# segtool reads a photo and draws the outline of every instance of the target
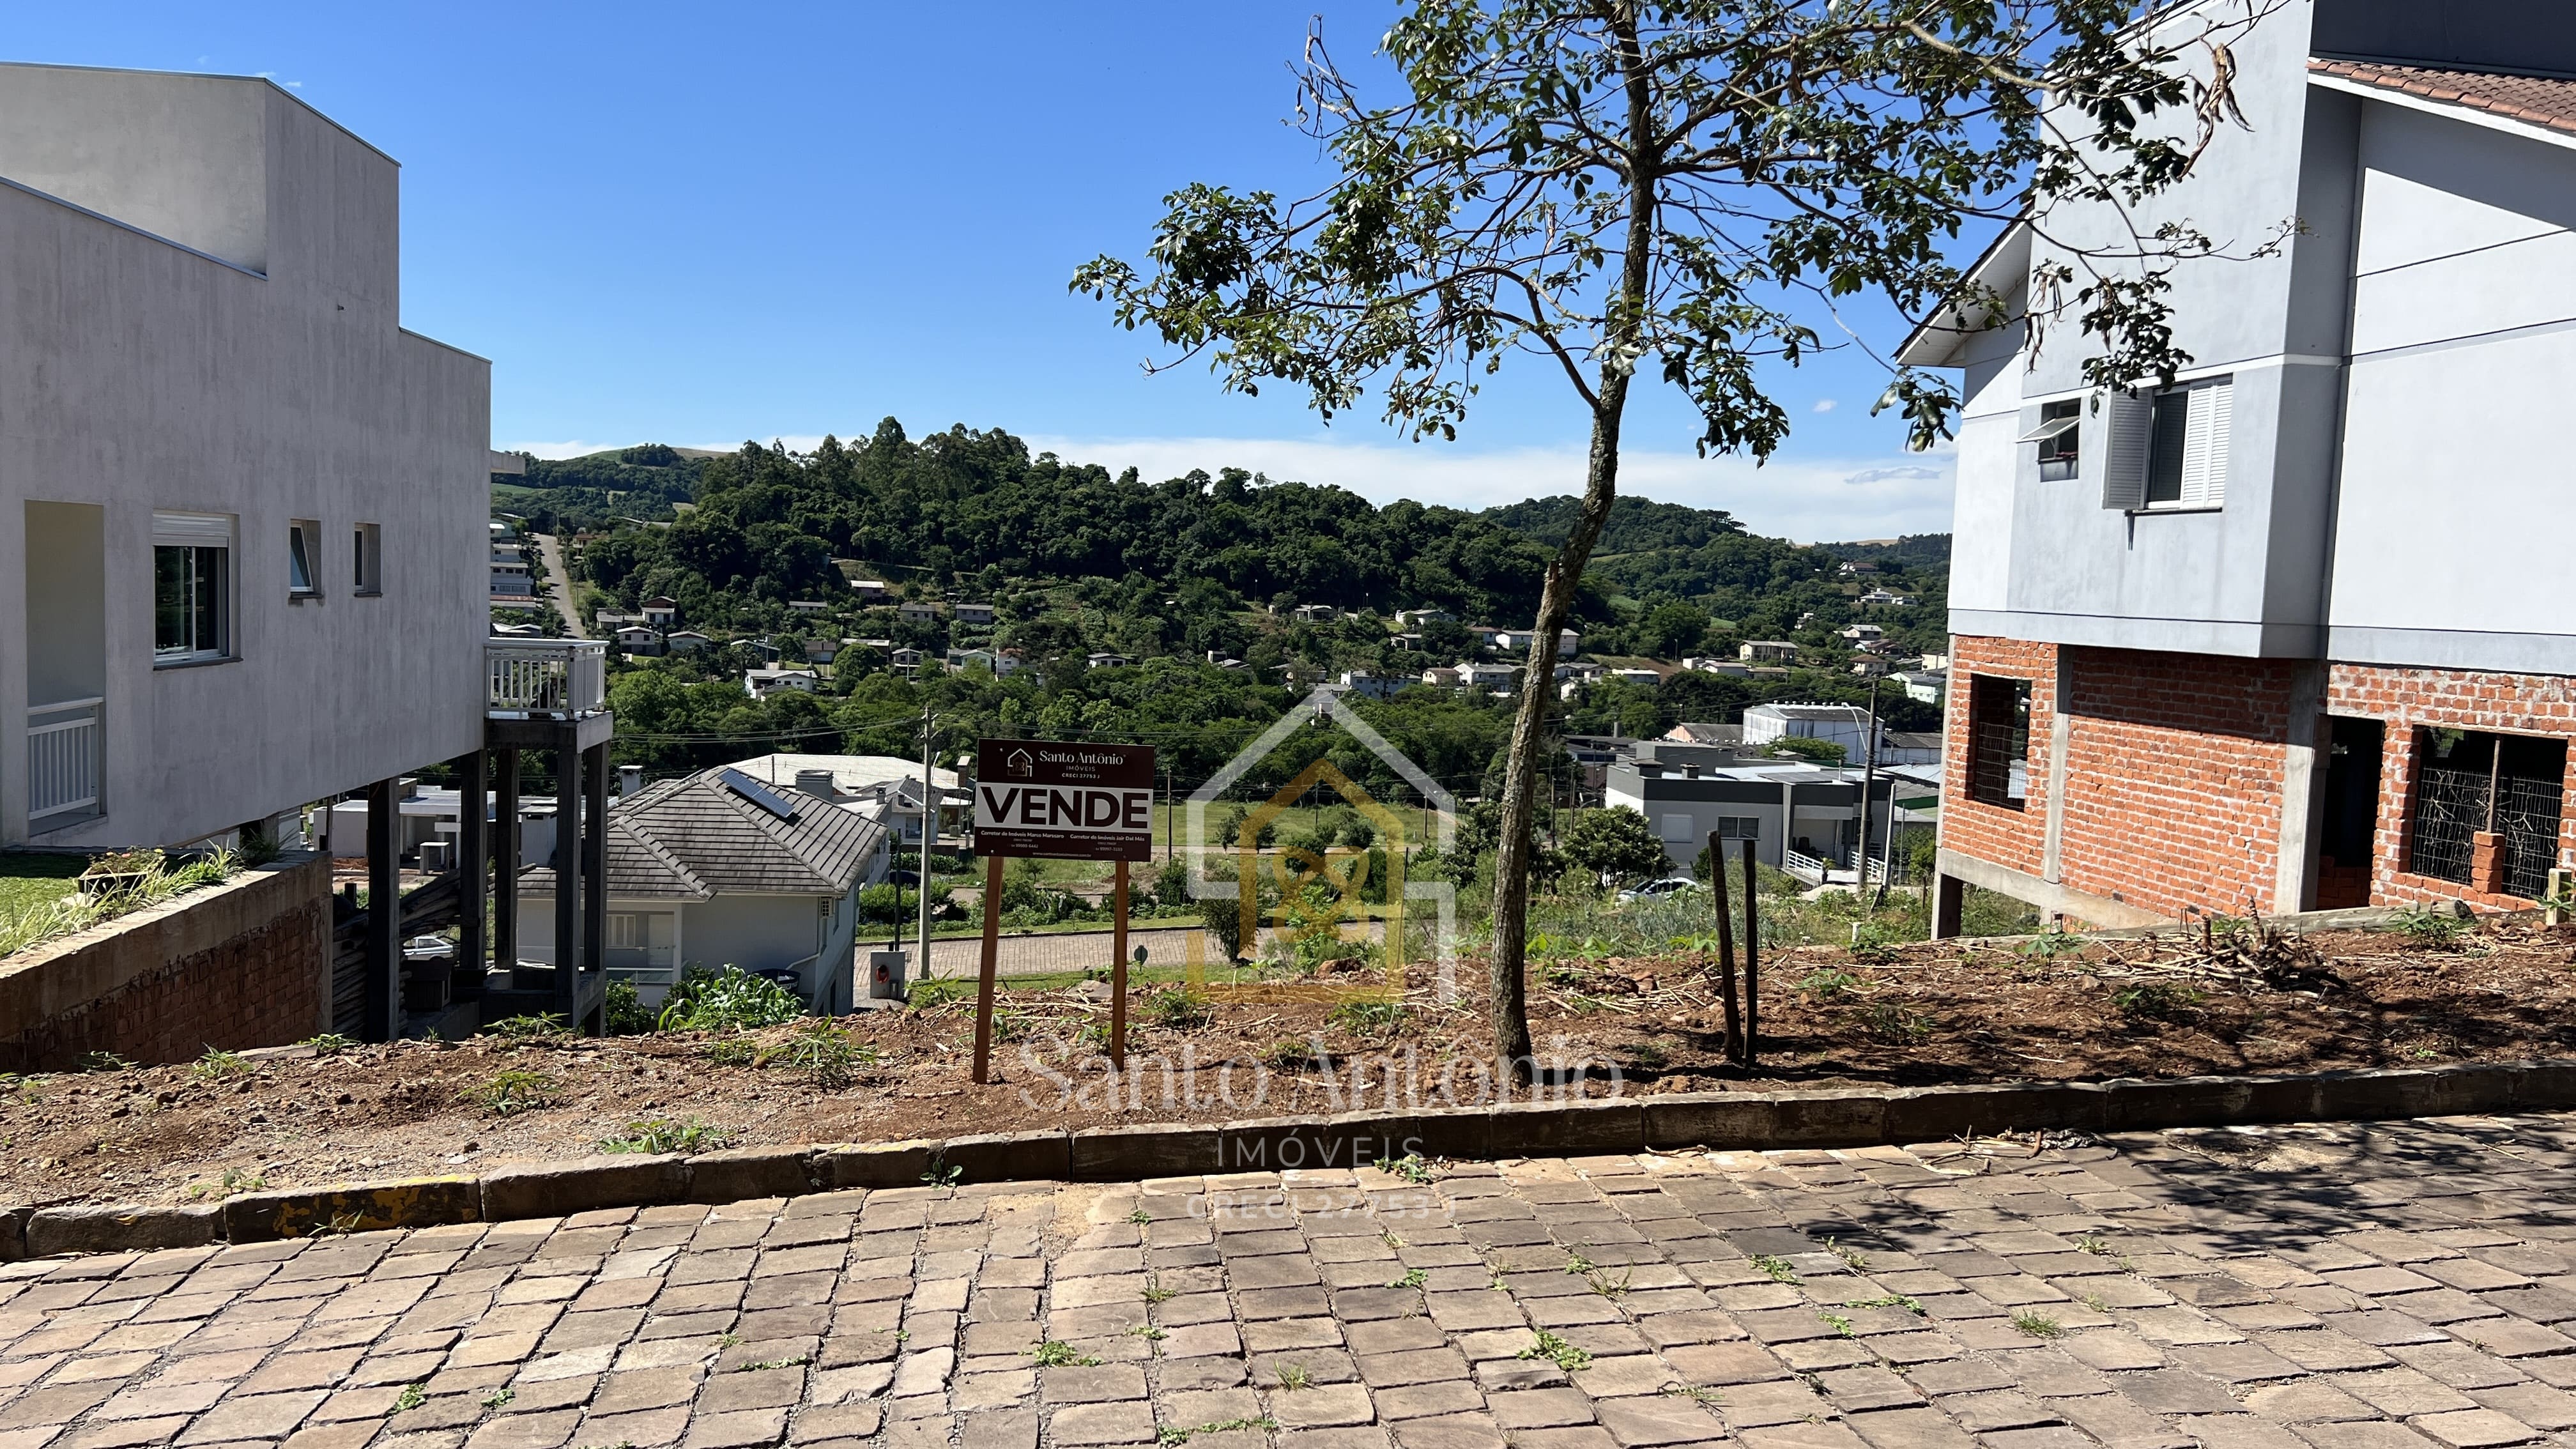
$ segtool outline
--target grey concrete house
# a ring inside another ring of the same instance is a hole
[[[0,572],[15,577],[0,593],[0,845],[124,846],[190,843],[482,747],[489,566],[489,362],[401,327],[396,162],[266,79],[0,65],[0,400]]]
[[[790,976],[797,994],[820,1011],[846,1012],[853,1000],[858,891],[883,872],[885,827],[869,816],[795,788],[773,786],[729,766],[650,785],[617,801],[607,814],[604,950],[608,975],[634,984],[647,1004],[656,1004],[688,964]],[[552,963],[552,941],[538,912],[529,913],[532,929],[521,944],[523,959]],[[521,880],[520,893],[531,900],[552,895],[551,867],[531,871]]]
[[[1827,768],[1796,762],[1719,763],[1732,753],[1720,748],[1652,742],[1637,747],[1652,758],[1620,758],[1606,766],[1602,803],[1640,811],[1653,826],[1674,865],[1687,868],[1716,835],[1728,842],[1747,841],[1763,863],[1822,881],[1825,870],[1851,871],[1860,835],[1865,772],[1857,768]],[[1871,841],[1884,843],[1892,781],[1884,772],[1868,783]]]
[[[1907,365],[1960,369],[1963,383],[1950,606],[1949,773],[1942,809],[1944,926],[1967,883],[2104,927],[2454,898],[2507,909],[2537,902],[2576,861],[2576,598],[2567,591],[2565,406],[2576,369],[2576,6],[2520,0],[2311,0],[2268,9],[2227,55],[2244,124],[2221,127],[2184,181],[2125,220],[2069,213],[2004,232],[1974,269],[2006,302],[2001,326],[1949,314],[1920,329],[1898,354]],[[2232,258],[2175,266],[2166,300],[2187,368],[2122,390],[2094,387],[2072,314],[2076,286],[2051,287],[2069,239],[2151,234],[2164,225],[2196,228]],[[2160,6],[2142,30],[2211,70],[2204,26],[2245,16],[2247,0]]]

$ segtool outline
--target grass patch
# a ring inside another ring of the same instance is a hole
[[[1100,1360],[1079,1354],[1068,1342],[1050,1339],[1043,1342],[1031,1351],[1037,1367],[1080,1366],[1096,1366]]]
[[[621,1133],[599,1139],[597,1146],[602,1152],[652,1154],[689,1153],[720,1148],[734,1140],[731,1132],[694,1118],[684,1121],[668,1118],[629,1122]]]

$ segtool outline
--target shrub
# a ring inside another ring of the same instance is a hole
[[[2388,928],[2416,948],[2435,950],[2452,948],[2467,931],[2470,925],[2446,909],[2420,905],[2393,913],[2388,920]]]
[[[787,1041],[770,1049],[760,1060],[762,1065],[778,1064],[803,1074],[816,1088],[828,1091],[849,1086],[860,1068],[875,1065],[874,1049],[860,1047],[846,1032],[824,1019],[812,1018],[799,1023]]]
[[[656,1015],[643,1006],[638,992],[632,983],[621,979],[611,979],[605,990],[605,1023],[607,1034],[616,1035],[644,1034],[653,1031],[656,1025]]]
[[[253,1070],[248,1060],[236,1053],[209,1046],[203,1056],[190,1067],[191,1074],[201,1079],[219,1080],[246,1074]]]
[[[783,1023],[803,1014],[802,1006],[791,993],[776,983],[728,965],[712,973],[690,966],[669,994],[658,1022],[661,1030],[720,1030],[758,1027]]]
[[[524,1014],[496,1020],[482,1027],[481,1034],[515,1038],[527,1038],[564,1035],[569,1033],[569,1026],[561,1015],[550,1013]]]
[[[1344,1000],[1328,1012],[1327,1021],[1355,1036],[1389,1036],[1401,1031],[1409,1019],[1409,1013],[1401,1001],[1360,997]]]
[[[1797,990],[1817,1000],[1827,1000],[1856,990],[1862,983],[1857,975],[1837,969],[1827,968],[1810,973],[1800,981]]]
[[[2194,987],[2150,982],[2116,992],[2113,998],[2114,1006],[2124,1014],[2136,1018],[2166,1020],[2199,1004],[2204,995]]]

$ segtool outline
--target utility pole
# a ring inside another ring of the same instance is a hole
[[[1864,776],[1861,793],[1858,845],[1855,858],[1856,894],[1867,892],[1866,880],[1871,840],[1871,807],[1876,775],[1876,755],[1880,729],[1877,711],[1877,700],[1882,680],[1874,676],[1870,682],[1864,744]],[[1890,835],[1893,824],[1891,810]]]
[[[938,803],[934,783],[935,730],[933,712],[926,704],[923,713],[923,743],[920,847],[916,877],[920,964],[920,979],[929,980],[931,970],[930,909],[928,890],[931,877],[931,858],[938,827]],[[993,911],[993,902],[987,901],[983,906],[988,915]]]

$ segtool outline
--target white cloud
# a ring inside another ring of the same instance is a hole
[[[1087,438],[1031,436],[1030,448],[1118,470],[1133,465],[1149,480],[1233,465],[1283,480],[1339,485],[1381,504],[1402,498],[1471,509],[1582,490],[1584,455],[1576,449],[1531,449],[1470,453],[1435,445],[1369,444],[1280,439],[1162,438]],[[1731,512],[1757,533],[1803,540],[1836,540],[1948,531],[1951,525],[1951,468],[1887,458],[1844,459],[1781,457],[1759,468],[1748,459],[1631,450],[1622,457],[1621,489],[1629,494]]]
[[[1812,412],[1819,414],[1829,413],[1835,410],[1838,405],[1837,400],[1830,398],[1818,399],[1813,405]]]

